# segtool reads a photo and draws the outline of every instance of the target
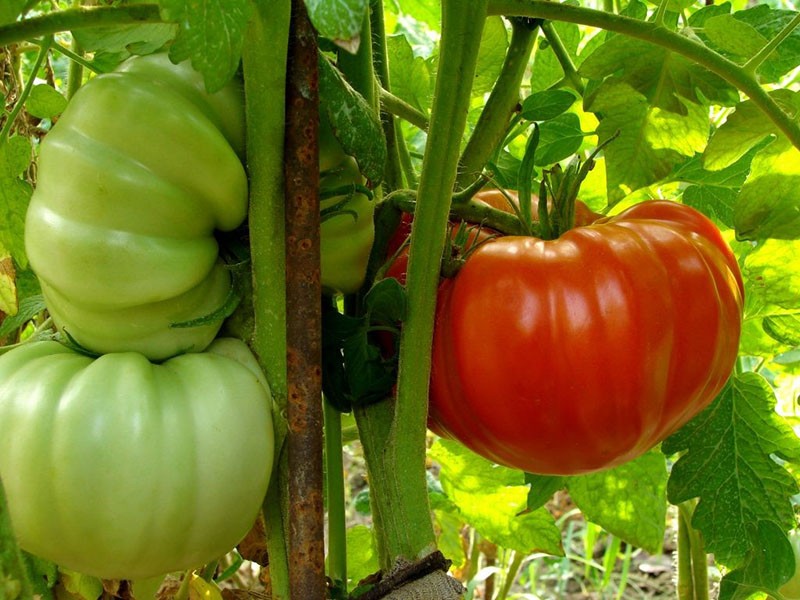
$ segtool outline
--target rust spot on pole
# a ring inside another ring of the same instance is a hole
[[[324,568],[324,550],[321,376],[320,246],[319,235],[320,221],[318,187],[319,180],[318,153],[318,86],[316,37],[302,0],[292,0],[292,22],[289,46],[285,154],[286,196],[287,323],[288,437],[290,522],[288,536],[290,593],[293,600],[323,600],[327,595]]]

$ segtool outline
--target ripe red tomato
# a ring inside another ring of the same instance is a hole
[[[614,217],[601,219],[589,226],[574,228],[552,241],[510,236],[490,240],[473,253],[456,277],[440,287],[434,336],[429,426],[437,433],[456,439],[479,454],[498,463],[536,473],[570,475],[604,469],[637,457],[678,429],[712,401],[728,379],[737,355],[744,291],[737,261],[716,227],[698,211],[674,202],[654,201],[639,204]]]

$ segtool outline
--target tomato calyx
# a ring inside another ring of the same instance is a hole
[[[576,225],[576,203],[581,185],[595,165],[595,158],[604,148],[619,136],[619,130],[616,133],[597,146],[584,163],[579,154],[572,158],[565,168],[558,164],[543,172],[539,187],[539,199],[537,208],[540,231],[538,237],[545,240],[554,240]],[[520,172],[520,202],[523,218],[529,218],[531,213],[530,186],[535,146],[538,142],[538,126],[531,138]]]

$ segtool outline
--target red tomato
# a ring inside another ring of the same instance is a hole
[[[487,242],[472,254],[456,277],[440,287],[434,336],[429,425],[439,434],[456,439],[479,454],[498,463],[536,473],[570,475],[612,467],[639,456],[683,425],[711,402],[727,381],[737,356],[744,292],[737,261],[716,227],[698,211],[674,202],[650,201],[589,226],[573,228],[552,242],[523,237],[502,237]]]

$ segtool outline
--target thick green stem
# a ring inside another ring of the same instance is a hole
[[[754,56],[750,59],[741,68],[746,72],[755,75],[757,70],[769,57],[773,52],[800,24],[800,14],[797,14],[790,23],[773,38]]]
[[[505,576],[501,590],[496,600],[506,600],[513,584],[520,570],[523,560],[525,557],[523,553],[515,551],[513,553],[511,562],[506,570]]]
[[[691,522],[696,502],[690,501],[679,504],[678,561],[678,596],[680,600],[709,600],[708,572],[708,559],[701,533],[692,527]]]
[[[796,148],[800,149],[800,125],[784,112],[752,75],[736,64],[699,42],[653,23],[601,11],[545,0],[489,0],[489,14],[512,15],[563,21],[605,29],[647,41],[686,57],[718,75],[747,95],[787,137]]]
[[[247,31],[242,57],[246,98],[248,168],[250,183],[250,207],[249,220],[253,277],[253,300],[255,328],[251,344],[268,379],[274,400],[276,451],[271,483],[263,509],[267,530],[267,541],[273,585],[271,596],[277,600],[289,600],[289,580],[287,538],[287,497],[285,484],[287,464],[284,446],[287,430],[285,415],[287,401],[286,356],[285,284],[284,183],[283,164],[285,68],[274,66],[286,65],[290,14],[290,0],[257,0],[255,10]]]
[[[462,154],[460,162],[461,166],[456,185],[462,189],[478,176],[491,156],[502,142],[511,118],[518,106],[520,85],[525,74],[536,37],[536,26],[521,20],[512,20],[512,35],[501,72],[483,109],[478,121]]]
[[[429,258],[441,255],[444,248],[451,195],[455,181],[461,140],[465,128],[482,29],[485,21],[487,0],[464,3],[457,0],[444,0],[440,57],[427,147],[421,173],[417,207],[410,242],[407,286],[409,291],[407,316],[401,336],[397,399],[389,438],[383,449],[390,471],[386,474],[390,488],[384,491],[391,511],[382,510],[383,525],[388,532],[388,551],[391,556],[413,558],[429,553],[436,546],[428,501],[425,469],[428,384],[430,372],[434,314],[439,277],[439,262]]]
[[[127,4],[122,6],[89,7],[52,12],[44,15],[5,25],[0,26],[0,46],[6,45],[61,32],[84,28],[147,23],[161,23],[158,4]]]
[[[83,77],[83,66],[81,62],[75,61],[71,61],[69,67],[68,73],[67,98],[71,98],[81,86]],[[72,50],[75,55],[83,57],[83,49],[77,39],[73,38],[72,43]],[[80,4],[81,0],[73,0],[73,8],[80,8]]]
[[[328,527],[328,576],[335,586],[339,586],[345,595],[347,592],[346,522],[345,507],[345,497],[342,449],[342,431],[341,414],[332,407],[326,399],[324,405],[324,418]]]

